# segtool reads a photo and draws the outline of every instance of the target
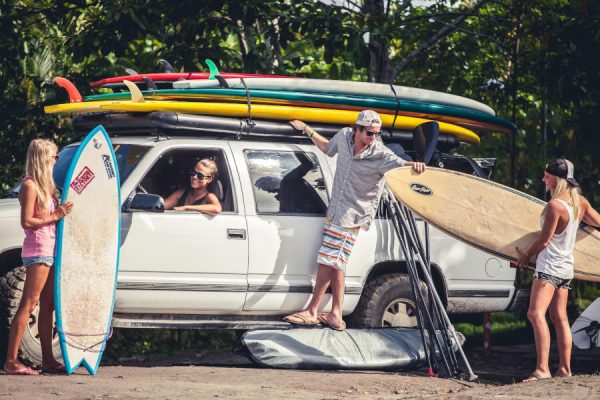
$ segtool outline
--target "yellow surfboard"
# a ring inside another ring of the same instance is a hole
[[[429,167],[423,174],[415,174],[411,168],[404,167],[389,171],[385,176],[386,181],[396,198],[421,217],[439,229],[458,239],[482,250],[511,261],[516,261],[518,257],[515,247],[526,250],[540,233],[540,214],[547,203],[536,198],[506,186],[491,181],[454,171]],[[582,280],[600,282],[600,233],[593,228],[587,227],[578,230],[574,255],[575,278]]]
[[[66,103],[45,107],[45,112],[50,114],[59,113],[115,112],[176,112],[228,117],[243,117],[248,116],[248,104],[236,103],[169,101],[147,101],[143,102],[121,101],[98,101],[94,102]],[[260,104],[253,104],[251,108],[252,118],[283,120],[299,119],[308,122],[314,122],[347,125],[353,124],[358,115],[358,111],[304,107]],[[439,122],[440,132],[454,136],[460,141],[475,144],[480,142],[479,136],[470,130],[456,125],[443,122]],[[397,116],[393,129],[412,130],[417,126],[431,120],[422,118],[403,116]],[[381,116],[384,127],[391,127],[395,116],[383,113]]]

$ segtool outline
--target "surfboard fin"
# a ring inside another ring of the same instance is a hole
[[[127,74],[132,76],[135,75],[139,75],[137,71],[131,68],[129,68],[125,67],[124,69]]]
[[[131,95],[131,102],[134,103],[144,103],[145,101],[143,95],[140,90],[136,84],[132,82],[127,80],[123,80],[123,83],[127,86],[130,91]]]
[[[171,73],[175,72],[175,70],[171,64],[166,60],[162,59],[161,58],[158,62],[162,67],[165,73]]]
[[[429,121],[419,125],[414,129],[413,136],[413,143],[415,151],[416,159],[425,163],[425,164],[429,164],[436,148],[440,132],[438,122],[434,121]]]
[[[483,170],[477,162],[470,157],[465,155],[461,155],[459,156],[466,160],[469,165],[473,168],[473,175],[474,175],[481,178],[489,179],[489,177],[487,173]]]
[[[54,80],[55,83],[66,90],[69,96],[69,100],[71,103],[82,102],[84,101],[81,95],[78,90],[72,82],[65,78],[59,77],[55,77]]]
[[[209,69],[210,74],[208,79],[210,80],[214,80],[216,75],[220,75],[220,73],[215,63],[211,60],[207,58],[206,60],[205,58],[205,62]]]
[[[142,78],[146,84],[147,88],[150,90],[158,90],[158,88],[154,81],[149,77],[147,76],[143,76]]]

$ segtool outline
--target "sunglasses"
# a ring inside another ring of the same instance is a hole
[[[379,135],[382,132],[380,131],[369,131],[363,128],[366,134],[366,135],[370,137]]]
[[[209,175],[204,175],[203,173],[195,171],[196,170],[192,169],[190,171],[190,177],[195,177],[199,180],[202,180],[207,179],[213,177]]]

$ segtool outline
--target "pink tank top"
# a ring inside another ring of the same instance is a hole
[[[51,223],[35,229],[24,229],[25,235],[22,250],[22,257],[26,258],[33,257],[54,257],[55,243],[55,223]],[[38,218],[50,215],[56,210],[56,202],[54,198],[50,198],[47,203],[46,210],[43,214],[40,211],[38,206],[35,207],[34,216]],[[32,179],[27,177],[26,177],[26,179]]]

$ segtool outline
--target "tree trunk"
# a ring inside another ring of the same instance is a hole
[[[372,82],[381,82],[382,73],[389,67],[388,46],[387,40],[374,33],[373,27],[383,27],[386,22],[385,10],[383,0],[365,0],[362,11],[365,25],[370,33],[370,39],[368,44],[369,56],[368,80]]]
[[[520,39],[522,31],[522,25],[521,21],[522,13],[522,5],[521,1],[516,1],[515,18],[516,16],[515,39],[511,59],[513,67],[513,70],[511,82],[511,99],[512,101],[511,120],[516,126],[517,99],[519,72],[519,65],[518,61],[520,46]],[[511,185],[516,188],[517,184],[517,174],[518,176],[517,166],[518,152],[516,144],[516,139],[517,132],[514,132],[510,137],[510,169]]]
[[[413,51],[401,61],[392,67],[388,78],[387,83],[392,83],[396,76],[408,65],[416,59],[426,53],[431,48],[436,45],[457,29],[460,24],[467,18],[477,13],[482,6],[486,4],[489,0],[480,0],[470,11],[458,17],[451,23],[443,27],[435,34]]]

